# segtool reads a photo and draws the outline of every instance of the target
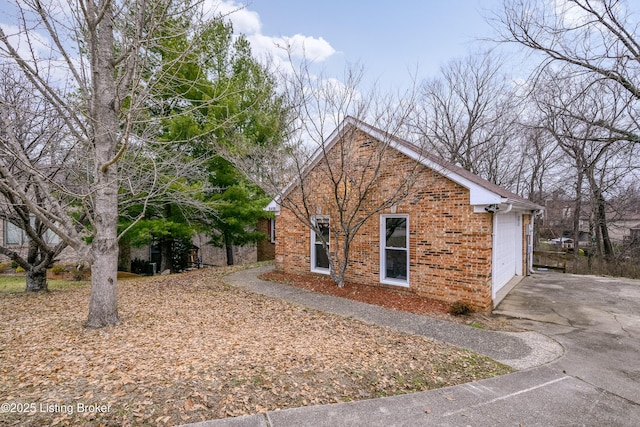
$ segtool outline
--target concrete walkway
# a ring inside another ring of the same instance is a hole
[[[420,426],[424,425],[445,426],[544,426],[555,425],[570,426],[579,425],[636,426],[640,417],[640,406],[636,403],[552,367],[554,360],[560,360],[565,351],[559,343],[538,332],[509,333],[484,330],[326,295],[319,294],[289,286],[258,280],[257,276],[271,267],[239,271],[225,278],[228,284],[309,307],[410,333],[424,336],[473,350],[520,370],[516,373],[466,384],[418,393],[339,404],[304,407],[249,416],[208,421],[187,425],[191,427],[254,426],[280,427],[295,426]],[[525,278],[523,285],[530,283],[535,278]]]

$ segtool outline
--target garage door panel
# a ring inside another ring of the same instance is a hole
[[[494,235],[493,287],[493,295],[495,296],[497,292],[517,274],[521,274],[521,261],[522,235],[519,214],[514,213],[496,215]]]

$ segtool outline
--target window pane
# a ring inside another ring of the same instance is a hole
[[[328,269],[329,267],[329,261],[325,250],[323,249],[322,244],[315,244],[315,268],[323,268]]]
[[[275,243],[276,229],[275,231],[276,224],[275,219],[270,219],[268,222],[269,234],[271,243]]]
[[[316,233],[316,241],[320,243],[321,239],[320,235],[322,235],[327,243],[329,243],[329,219],[327,218],[319,218],[317,219],[316,220],[316,224],[318,228],[319,228],[321,233],[320,234]]]
[[[314,223],[320,231],[313,234],[313,244],[312,248],[314,251],[314,259],[313,268],[324,269],[329,269],[329,259],[322,245],[323,239],[328,248],[330,241],[330,226],[329,228],[330,221],[329,217],[314,217]]]
[[[50,230],[47,230],[43,236],[46,243],[51,245],[55,245],[59,243],[60,243],[60,237]]]
[[[385,252],[386,279],[392,279],[407,280],[407,252],[403,250],[386,249]]]
[[[19,228],[14,224],[7,221],[5,224],[6,241],[5,244],[10,245],[23,245],[23,230]]]
[[[386,247],[402,248],[406,248],[407,222],[406,218],[386,218],[385,224],[386,226]]]

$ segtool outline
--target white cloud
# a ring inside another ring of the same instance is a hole
[[[582,26],[592,21],[594,17],[592,14],[575,3],[568,0],[553,0],[553,4],[555,15],[561,18],[563,24],[572,27]],[[599,2],[594,2],[594,3],[587,5],[600,14],[605,14],[606,12],[604,5]],[[619,5],[612,6],[613,10],[619,9]]]
[[[14,47],[19,55],[24,58],[28,58],[39,59],[43,57],[50,56],[53,50],[53,47],[50,40],[46,37],[41,35],[35,31],[31,31],[25,32],[25,30],[15,25],[0,23],[2,29],[6,35],[10,45]]]
[[[288,48],[292,56],[296,58],[304,58],[316,62],[323,62],[337,52],[323,37],[308,36],[301,34],[296,34],[292,36],[271,36],[263,34],[261,21],[258,13],[232,0],[226,0],[220,1],[208,0],[212,2],[207,8],[211,11],[225,15],[233,24],[235,32],[244,34],[250,42],[253,50],[257,55],[265,55],[273,58],[286,59]]]
[[[297,34],[291,37],[286,36],[281,38],[284,45],[290,49],[293,56],[301,58],[305,57],[310,60],[322,62],[332,56],[336,51],[328,42],[321,37],[318,38]]]
[[[237,3],[233,1],[223,1],[217,4],[217,12],[228,17],[228,19],[232,22],[235,32],[248,35],[260,33],[261,29],[261,24],[259,15],[257,12],[249,10],[246,6]]]

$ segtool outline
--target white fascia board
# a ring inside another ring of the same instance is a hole
[[[276,215],[280,213],[280,204],[278,203],[276,199],[272,199],[270,203],[264,208],[265,211],[274,212]]]

